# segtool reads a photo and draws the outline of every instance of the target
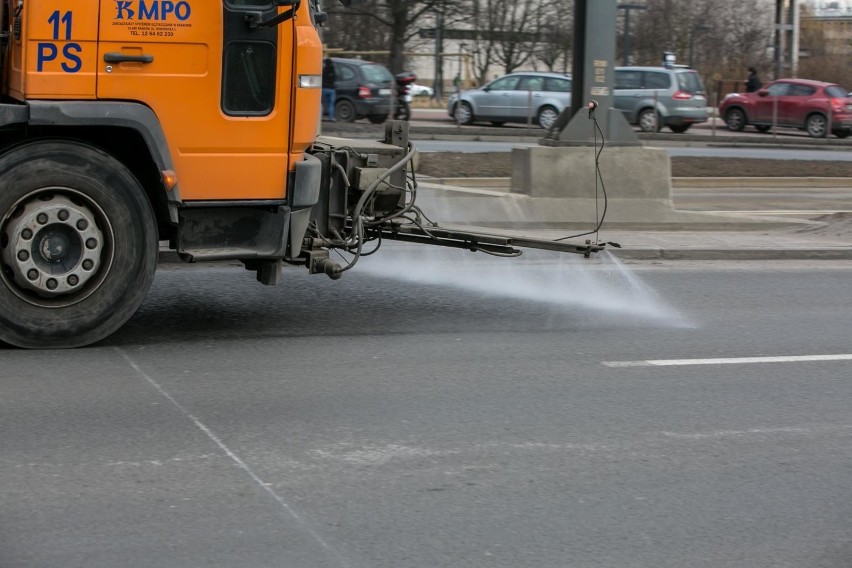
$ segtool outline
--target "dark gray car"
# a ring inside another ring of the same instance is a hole
[[[381,123],[388,119],[391,102],[393,83],[394,79],[390,72],[381,64],[356,59],[332,58],[334,64],[336,77],[335,86],[335,115],[338,121],[351,122],[360,118],[367,118],[374,123]]]

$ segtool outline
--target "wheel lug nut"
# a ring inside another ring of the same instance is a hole
[[[84,270],[90,270],[93,268],[94,264],[92,260],[88,259],[87,259],[83,261],[82,266]]]
[[[33,234],[33,232],[29,229],[24,229],[21,233],[21,237],[26,240],[28,240],[32,238]]]
[[[91,250],[96,248],[98,243],[97,244],[97,240],[93,238],[89,238],[86,242],[86,247]]]
[[[59,211],[58,216],[59,220],[62,221],[66,221],[69,217],[69,213],[68,211],[63,209]]]
[[[34,281],[38,279],[39,274],[37,270],[35,269],[30,269],[27,274],[27,276],[29,280]]]
[[[46,285],[49,290],[54,290],[58,287],[58,283],[54,278],[53,280],[52,278],[47,280]]]
[[[78,284],[79,280],[77,276],[75,275],[70,275],[67,279],[68,284],[71,286],[75,286]]]
[[[77,221],[76,225],[77,229],[81,231],[85,230],[88,226],[88,222],[84,219],[81,219]]]
[[[48,222],[48,218],[47,214],[43,213],[39,213],[37,216],[37,221],[38,223],[43,225],[47,223]]]
[[[17,258],[21,261],[24,262],[28,260],[29,260],[30,256],[28,252],[26,250],[22,250],[17,254]]]

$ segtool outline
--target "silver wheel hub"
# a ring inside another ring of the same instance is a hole
[[[458,107],[456,109],[456,120],[460,123],[467,123],[470,119],[470,112],[467,106],[463,104],[459,103]]]
[[[553,124],[556,120],[558,116],[556,112],[549,109],[547,109],[541,112],[539,121],[541,128],[549,129]]]
[[[32,199],[24,203],[7,222],[4,228],[9,243],[2,250],[2,262],[12,268],[14,281],[18,286],[48,298],[76,292],[97,275],[101,266],[104,247],[104,236],[97,226],[93,212],[63,196],[55,195],[47,199]]]

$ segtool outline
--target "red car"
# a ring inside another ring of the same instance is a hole
[[[797,128],[806,131],[811,137],[825,137],[830,132],[840,138],[846,138],[852,131],[852,101],[847,90],[836,84],[802,79],[782,79],[770,83],[754,93],[736,93],[728,94],[719,106],[720,115],[731,131],[742,131],[746,125],[753,125],[759,132],[766,132],[774,125]]]

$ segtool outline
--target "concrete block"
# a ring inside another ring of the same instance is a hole
[[[514,148],[512,152],[512,191],[534,197],[593,198],[602,191],[601,182],[596,175],[596,151],[594,147],[540,146],[536,147]],[[608,196],[612,199],[624,199],[661,200],[671,206],[671,168],[669,155],[664,149],[629,146],[605,147],[598,159],[601,177]]]

